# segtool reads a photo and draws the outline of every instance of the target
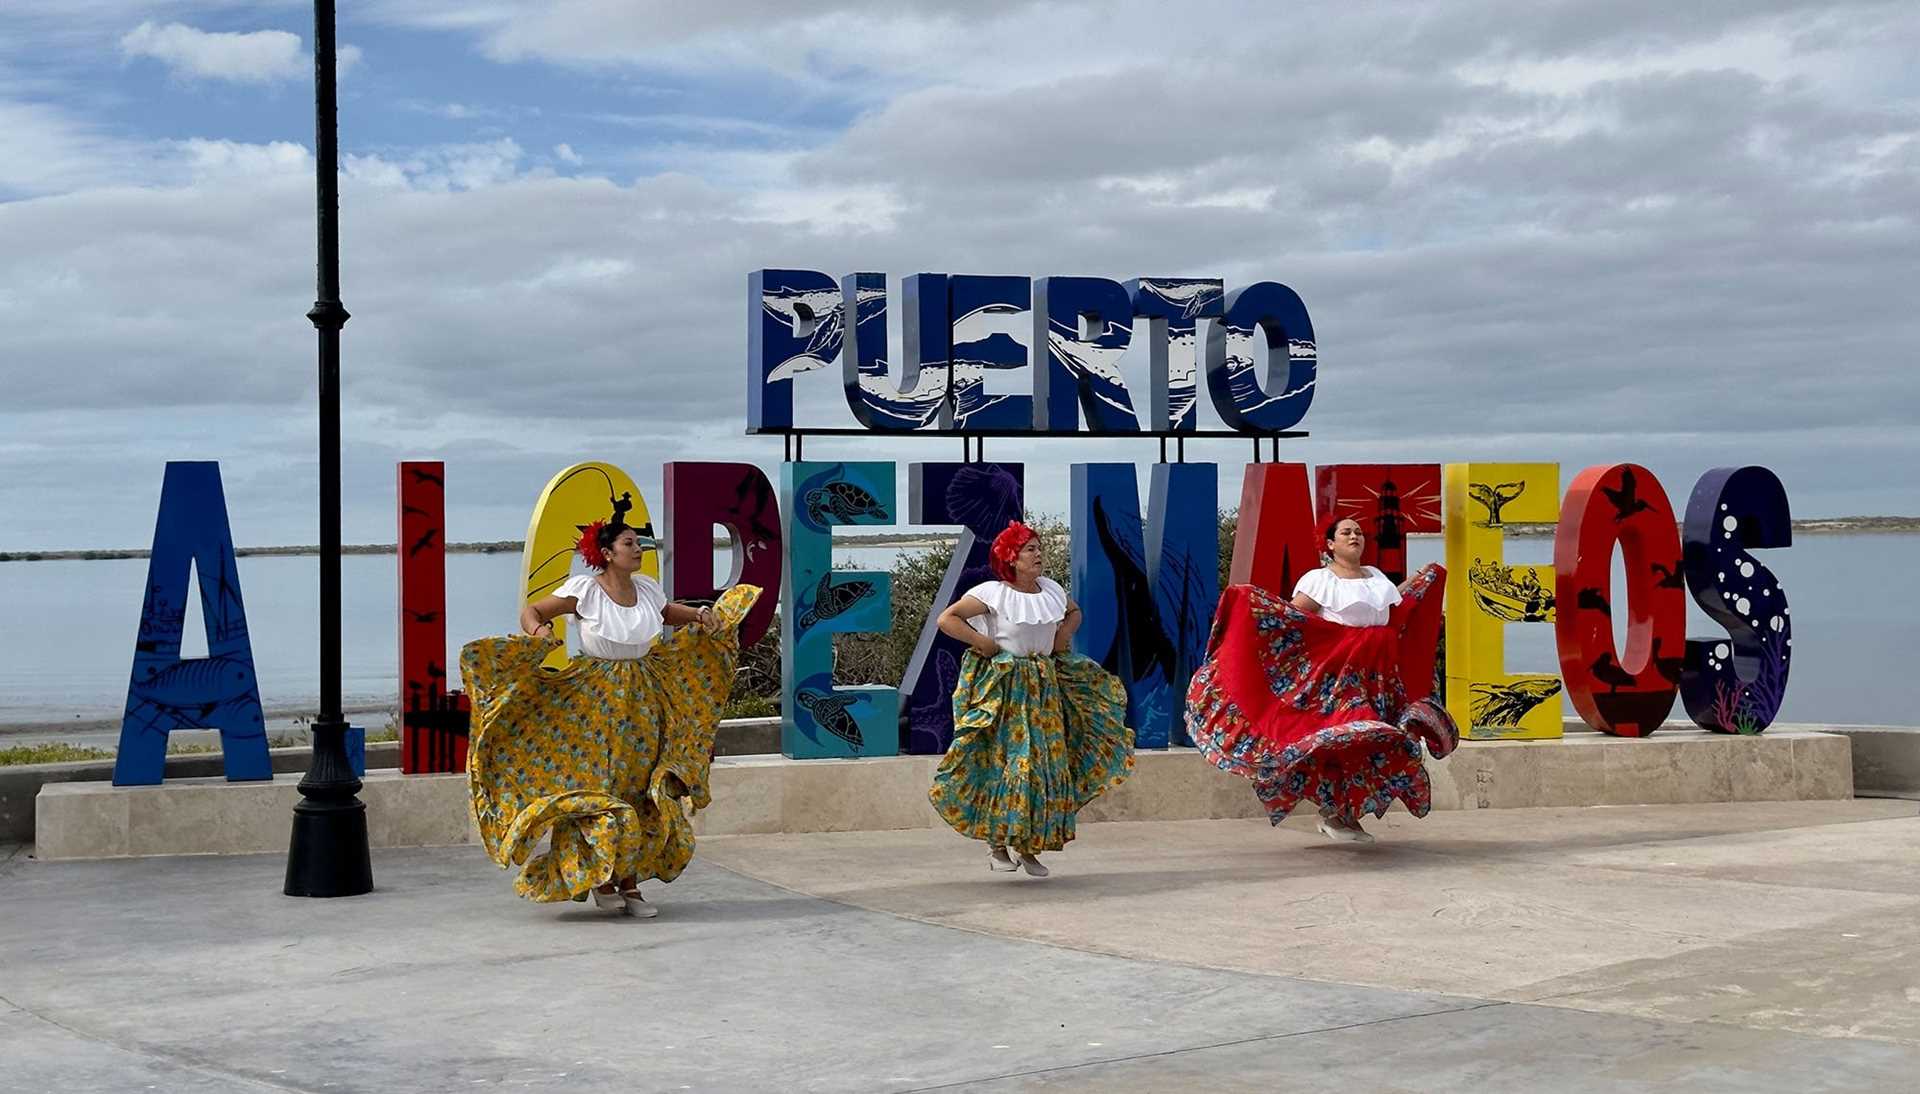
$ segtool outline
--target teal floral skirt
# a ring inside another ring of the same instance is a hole
[[[1125,722],[1126,695],[1118,679],[1082,655],[1023,656],[1001,653],[990,660],[968,651],[953,698],[955,737],[930,786],[929,799],[948,824],[961,834],[1027,854],[1060,849],[1074,838],[1076,812],[1105,790],[1124,781],[1134,766],[1130,731]]]

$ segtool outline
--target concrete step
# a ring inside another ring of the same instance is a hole
[[[1738,738],[1679,728],[1644,739],[1624,739],[1588,732],[1555,741],[1467,742],[1444,761],[1429,761],[1436,810],[1850,799],[1854,789],[1849,736],[1776,727],[1763,735]],[[155,787],[117,788],[105,783],[66,783],[44,786],[36,800],[36,854],[43,860],[285,851],[300,775],[288,772],[270,782],[230,783],[218,778],[180,779]],[[942,827],[926,796],[938,756],[794,761],[775,755],[721,756],[712,767],[713,806],[694,819],[702,835],[914,829]],[[1260,817],[1263,812],[1247,781],[1218,771],[1190,748],[1139,753],[1135,775],[1081,812],[1086,821],[1154,821]],[[370,770],[361,797],[367,803],[370,839],[377,848],[474,843],[465,775],[404,775]]]
[[[1858,796],[1920,800],[1920,727],[1866,726],[1830,726],[1827,731],[1847,736],[1851,740],[1855,788]]]

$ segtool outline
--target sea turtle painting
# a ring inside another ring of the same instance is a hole
[[[817,526],[824,526],[825,516],[830,513],[842,524],[861,516],[871,516],[883,522],[889,518],[879,500],[867,490],[851,482],[834,481],[805,492],[803,503],[811,522]]]
[[[848,706],[860,698],[857,694],[832,695],[803,689],[796,692],[796,701],[810,713],[816,724],[858,749],[863,746],[863,738],[856,720],[847,710]]]
[[[815,590],[813,606],[800,615],[797,622],[801,629],[810,628],[820,621],[841,615],[870,594],[873,589],[872,582],[864,580],[850,580],[837,585],[832,584],[833,575],[830,571],[822,576]]]

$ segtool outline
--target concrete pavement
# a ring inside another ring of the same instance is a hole
[[[977,845],[934,831],[711,837],[680,882],[647,886],[664,913],[650,922],[516,901],[504,876],[471,847],[378,852],[375,895],[343,901],[282,898],[278,855],[42,864],[14,854],[0,864],[0,1080],[5,1090],[120,1091],[783,1090],[1914,1091],[1920,1062],[1920,807],[1909,801],[1440,812],[1424,821],[1391,815],[1372,848],[1329,845],[1304,828],[1227,820],[1087,825],[1047,880],[988,874]]]

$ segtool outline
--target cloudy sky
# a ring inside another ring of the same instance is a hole
[[[949,272],[1213,277],[1287,282],[1311,308],[1322,350],[1318,397],[1287,457],[1304,461],[1559,460],[1564,481],[1589,463],[1631,460],[1652,466],[1681,505],[1697,474],[1718,463],[1763,462],[1782,474],[1798,516],[1920,512],[1920,320],[1913,287],[1920,262],[1920,8],[1911,3],[1468,0],[1447,4],[969,3],[343,0],[341,13],[347,540],[391,541],[395,459],[446,459],[452,539],[518,538],[540,485],[568,462],[599,457],[625,465],[657,505],[661,462],[705,458],[778,463],[779,442],[743,436],[747,272],[758,267]],[[267,544],[315,540],[312,134],[310,10],[297,3],[5,0],[0,28],[0,549],[145,545],[166,459],[220,459],[238,540]],[[1048,441],[1030,448],[1036,508],[1062,511],[1069,460],[1152,458],[1152,446]],[[818,458],[954,458],[950,440],[809,445]],[[811,424],[852,425],[833,378],[818,372],[796,394]],[[1247,445],[1211,441],[1188,454],[1221,461],[1223,503],[1232,504]]]

